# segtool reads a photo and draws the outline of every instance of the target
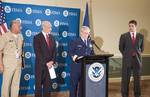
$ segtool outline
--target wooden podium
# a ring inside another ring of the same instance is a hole
[[[82,64],[82,73],[81,86],[82,90],[81,94],[82,96],[80,97],[108,97],[108,78],[109,62],[109,57],[111,57],[114,55],[112,54],[103,54],[99,55],[89,56],[84,56],[84,57],[80,59],[80,61]]]

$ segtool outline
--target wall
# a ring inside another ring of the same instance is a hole
[[[150,14],[149,10],[150,8],[150,1],[148,0],[107,0],[92,0],[91,5],[92,13],[91,11],[92,16],[91,19],[93,28],[94,36],[98,44],[100,42],[99,47],[100,45],[101,49],[107,52],[114,53],[116,57],[120,57],[120,53],[118,49],[118,43],[120,35],[120,34],[128,31],[128,21],[132,19],[136,19],[138,22],[138,28],[137,30],[141,32],[141,33],[145,35],[145,48],[144,55],[150,55],[150,18],[149,20]]]

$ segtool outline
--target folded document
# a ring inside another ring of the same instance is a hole
[[[56,75],[55,70],[53,64],[52,66],[49,70],[50,77],[51,79],[55,79],[56,77]]]

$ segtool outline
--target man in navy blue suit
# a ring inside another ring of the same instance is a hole
[[[89,27],[85,26],[82,26],[80,32],[80,37],[74,40],[70,43],[69,52],[70,56],[72,57],[73,63],[71,65],[71,78],[70,85],[71,83],[70,88],[70,97],[81,97],[81,92],[80,94],[81,88],[81,82],[80,84],[81,80],[81,65],[83,65],[79,62],[77,62],[78,59],[83,56],[94,55],[94,53],[91,40],[89,37],[90,35],[90,31]]]

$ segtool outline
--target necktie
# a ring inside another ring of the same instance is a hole
[[[46,41],[49,48],[50,48],[50,41],[49,36],[50,35],[46,34]]]
[[[133,32],[132,34],[132,44],[133,48],[135,44],[135,37]],[[133,49],[132,54],[133,57],[134,55],[135,57],[136,53]]]
[[[84,41],[85,45],[87,45],[87,41],[85,39]]]
[[[134,33],[132,33],[132,44],[134,45],[135,44],[135,40]]]

